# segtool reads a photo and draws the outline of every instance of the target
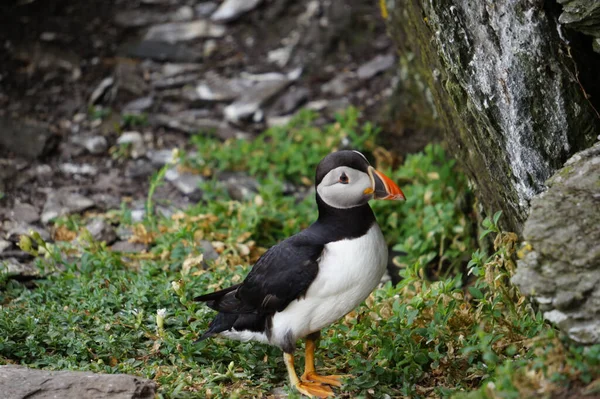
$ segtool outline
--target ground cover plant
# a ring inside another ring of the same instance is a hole
[[[194,138],[198,153],[179,153],[177,165],[168,165],[154,176],[146,204],[146,217],[142,223],[133,224],[126,203],[120,210],[99,216],[132,229],[132,240],[149,245],[145,253],[117,253],[91,238],[79,216],[56,220],[55,236],[64,240],[48,243],[34,233],[21,239],[21,248],[34,254],[46,277],[36,280],[34,289],[0,274],[0,364],[22,364],[38,368],[136,374],[157,381],[161,398],[203,397],[226,398],[270,397],[282,385],[292,398],[299,395],[288,387],[280,350],[265,345],[215,339],[194,343],[213,315],[211,310],[190,300],[195,296],[241,281],[255,260],[271,245],[309,225],[317,215],[311,192],[303,198],[284,194],[284,181],[309,189],[317,162],[334,148],[349,145],[366,153],[379,169],[400,183],[408,199],[404,204],[376,203],[372,204],[387,241],[401,254],[396,259],[402,279],[395,287],[389,282],[373,293],[361,307],[323,333],[317,368],[353,374],[338,392],[339,397],[423,397],[513,398],[557,395],[569,388],[592,394],[599,391],[600,346],[583,348],[570,344],[558,335],[509,283],[518,247],[516,236],[498,228],[499,213],[483,221],[481,235],[493,242],[489,254],[478,248],[468,183],[440,145],[429,145],[422,153],[410,155],[398,166],[388,152],[377,146],[377,129],[370,124],[360,125],[357,110],[350,109],[333,124],[316,128],[314,114],[304,111],[286,127],[272,128],[253,141],[234,140],[223,143],[204,134]],[[156,214],[153,192],[170,166],[195,171],[207,178],[202,202],[167,218]],[[260,180],[259,193],[243,201],[233,201],[214,176],[221,171],[244,171]],[[209,240],[220,254],[216,261],[204,262],[199,240]]]

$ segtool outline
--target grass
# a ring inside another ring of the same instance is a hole
[[[268,397],[273,389],[284,385],[292,397],[300,397],[289,388],[280,350],[261,344],[215,339],[194,343],[215,313],[191,301],[192,297],[241,281],[257,258],[271,245],[309,225],[317,215],[311,192],[303,199],[283,195],[282,180],[309,190],[317,162],[328,152],[348,141],[376,162],[376,166],[401,184],[408,200],[403,204],[379,202],[372,204],[388,243],[403,254],[395,260],[400,265],[402,280],[396,287],[389,283],[374,292],[362,306],[324,332],[317,355],[319,370],[353,374],[338,393],[340,397],[407,397],[514,398],[552,395],[565,389],[593,390],[599,384],[600,346],[582,348],[568,343],[536,313],[510,284],[517,236],[497,228],[499,214],[484,221],[483,232],[494,239],[494,253],[487,254],[476,248],[477,239],[469,205],[470,192],[466,180],[440,146],[428,146],[423,153],[408,156],[402,166],[395,167],[388,153],[376,146],[377,128],[359,124],[357,111],[351,109],[335,123],[321,128],[314,127],[315,114],[303,112],[286,128],[272,128],[253,142],[234,140],[223,143],[205,136],[194,137],[198,154],[180,154],[179,167],[207,176],[204,201],[167,219],[154,214],[153,190],[162,182],[163,170],[154,175],[146,206],[149,214],[143,223],[133,224],[127,207],[104,216],[113,223],[132,228],[134,241],[147,243],[149,250],[138,254],[120,254],[93,240],[83,227],[85,218],[75,217],[58,220],[56,227],[64,241],[46,243],[36,234],[22,239],[21,247],[37,256],[37,263],[47,277],[36,280],[34,289],[0,276],[0,363],[25,365],[38,368],[136,374],[157,381],[161,398],[209,397],[220,398]],[[248,172],[261,183],[258,195],[241,202],[231,200],[214,176],[223,170]],[[199,242],[208,239],[221,255],[204,267]]]

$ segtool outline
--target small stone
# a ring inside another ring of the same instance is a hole
[[[95,176],[97,173],[97,168],[91,165],[87,164],[81,164],[81,165],[70,163],[66,163],[59,165],[59,168],[63,173],[71,175],[80,175]]]
[[[205,80],[196,87],[197,98],[204,101],[232,101],[239,97],[250,85],[239,80],[228,80],[221,77],[214,73],[208,73],[206,75]]]
[[[23,263],[13,257],[10,257],[3,260],[0,264],[0,272],[6,273],[10,278],[23,279],[30,279],[35,278],[40,276],[40,271],[34,264],[30,263]],[[0,382],[0,388],[2,385]]]
[[[45,240],[51,239],[49,232],[42,228],[23,222],[15,222],[5,222],[3,226],[3,230],[6,231],[5,238],[11,241],[18,242],[20,235],[29,235],[31,231],[35,231]]]
[[[274,104],[270,111],[270,114],[277,115],[285,115],[290,113],[296,110],[300,106],[307,101],[310,93],[307,88],[302,87],[290,90],[280,97]]]
[[[206,261],[210,261],[218,259],[219,255],[214,248],[211,242],[206,240],[201,240],[199,243],[203,256],[203,260]]]
[[[224,111],[225,118],[229,121],[233,122],[237,122],[250,117],[262,106],[288,86],[290,81],[286,79],[282,79],[280,80],[268,80],[259,82],[255,85],[247,90],[239,99],[225,108]]]
[[[80,212],[94,206],[94,202],[80,194],[69,191],[65,189],[61,189],[49,193],[41,215],[41,221],[45,224],[49,223],[52,219],[69,214]]]
[[[283,67],[287,65],[291,57],[293,49],[293,46],[287,46],[269,51],[267,55],[267,59],[268,61],[277,65],[280,67]]]
[[[211,20],[215,21],[219,21],[227,22],[232,21],[238,18],[242,15],[252,10],[258,6],[263,0],[225,0],[219,7],[212,15]]]
[[[341,96],[346,94],[355,88],[358,84],[355,73],[350,72],[346,72],[338,75],[328,82],[323,85],[321,89],[323,93],[332,94],[336,96]]]
[[[202,17],[206,17],[210,15],[217,9],[218,5],[216,2],[208,1],[209,2],[204,2],[200,3],[195,6],[195,11],[197,15]]]
[[[155,171],[155,167],[149,162],[143,159],[139,159],[128,162],[125,171],[125,176],[130,179],[145,178],[151,175]]]
[[[226,122],[212,119],[192,117],[185,112],[175,115],[168,115],[160,114],[152,116],[152,123],[189,134],[198,134],[200,133],[213,134],[220,139],[225,140],[232,138],[241,139],[249,139],[250,135],[231,126]]]
[[[126,241],[133,236],[133,232],[131,228],[124,225],[120,225],[116,228],[115,232],[119,240],[124,241]]]
[[[266,122],[269,128],[270,127],[278,127],[285,126],[289,124],[293,117],[293,115],[285,115],[283,116],[277,116],[267,117]]]
[[[117,235],[114,228],[105,220],[100,218],[95,218],[86,224],[86,228],[92,236],[96,241],[105,242],[109,245],[117,240]]]
[[[4,239],[0,239],[0,253],[4,252],[7,249],[11,247],[12,247],[13,244],[9,241],[3,240]]]
[[[175,44],[157,40],[143,40],[136,42],[128,42],[121,46],[118,53],[127,57],[157,60],[162,62],[166,61],[179,62],[197,62],[202,58],[202,54],[182,44]]]
[[[0,366],[0,388],[5,399],[28,398],[86,398],[121,399],[151,399],[155,397],[156,383],[150,380],[138,376],[122,374],[104,374],[88,372],[70,371],[54,371],[31,369],[25,367],[12,365]]]
[[[187,6],[182,6],[175,11],[171,16],[170,19],[175,22],[180,22],[192,20],[194,16],[194,10],[192,7],[185,5]]]
[[[238,201],[242,201],[252,199],[258,192],[259,184],[257,180],[243,173],[223,173],[219,175],[219,180],[224,181],[228,192],[231,198]]]
[[[357,75],[360,79],[365,80],[369,79],[382,72],[390,68],[394,65],[395,61],[395,56],[391,55],[379,55],[374,58],[365,64],[359,67],[357,71]]]
[[[165,179],[170,182],[182,193],[187,196],[194,201],[199,201],[202,196],[202,192],[199,186],[204,180],[201,176],[189,173],[179,173],[176,168],[170,168],[165,175]]]
[[[49,126],[43,123],[29,120],[19,119],[20,120],[0,116],[0,146],[18,155],[33,159],[44,155],[51,151],[55,148],[58,141],[56,136],[50,131]]]
[[[124,132],[117,140],[117,144],[122,145],[131,145],[131,150],[130,155],[135,159],[140,157],[144,155],[146,150],[142,134],[136,131],[131,131],[129,132]]]
[[[108,148],[108,144],[106,138],[102,136],[87,136],[76,139],[77,143],[85,148],[92,154],[100,154],[106,152]]]
[[[114,16],[114,21],[117,26],[128,28],[136,28],[164,22],[165,22],[168,16],[163,13],[158,13],[150,10],[146,11],[136,8],[137,9],[120,11]]]
[[[132,101],[126,104],[123,109],[123,113],[139,113],[147,110],[151,108],[154,102],[154,98],[151,96],[145,96],[147,97],[142,97]]]
[[[203,48],[203,57],[206,59],[210,57],[216,50],[218,47],[217,41],[213,39],[209,39],[205,41]]]
[[[33,223],[39,221],[40,215],[38,209],[30,204],[26,203],[17,202],[9,213],[9,217],[13,220],[17,222],[29,223]]]
[[[160,167],[165,166],[163,165],[174,163],[175,159],[173,157],[173,150],[166,149],[162,150],[151,151],[146,154],[147,157],[151,162],[153,166]]]
[[[169,23],[157,25],[150,27],[144,38],[148,41],[160,41],[170,43],[175,43],[203,38],[216,38],[223,37],[225,33],[225,27],[221,25],[215,24],[205,20],[195,20],[197,21],[185,22]]]
[[[139,253],[146,250],[147,246],[141,243],[132,243],[128,241],[118,241],[111,246],[111,250],[116,252],[135,253]]]
[[[107,94],[114,84],[114,77],[108,77],[103,79],[100,83],[94,90],[90,96],[88,103],[89,105],[93,105],[99,103],[102,98]]]
[[[113,209],[117,209],[120,207],[121,201],[119,198],[114,195],[109,194],[102,192],[94,194],[90,197],[94,202],[96,207],[104,211]],[[112,183],[115,184],[115,180],[112,180]]]

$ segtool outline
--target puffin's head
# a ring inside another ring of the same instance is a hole
[[[316,179],[315,183],[317,192],[321,199],[329,206],[340,209],[352,208],[365,204],[371,199],[404,200],[404,195],[400,188],[389,178],[372,167],[364,155],[357,151],[344,150],[329,154],[319,163],[316,172]]]

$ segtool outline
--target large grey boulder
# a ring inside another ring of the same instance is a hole
[[[523,234],[527,241],[529,250],[518,263],[517,271],[512,280],[524,294],[532,296],[539,304],[545,318],[555,323],[575,341],[586,344],[600,343],[600,142],[592,147],[575,155],[547,182],[549,189],[532,200],[531,213],[525,224]]]
[[[584,54],[575,58],[574,42],[560,36],[568,34],[557,24],[555,10],[541,1],[517,0],[473,1],[467,0],[386,0],[384,12],[389,14],[388,26],[400,50],[398,97],[405,100],[395,106],[418,116],[419,123],[435,118],[444,128],[446,140],[454,157],[458,159],[475,185],[477,195],[488,214],[502,209],[505,229],[521,233],[523,223],[528,213],[530,199],[545,189],[544,183],[571,155],[590,146],[600,132],[600,120],[592,104],[597,103],[595,90],[597,77],[587,76],[585,72],[598,70],[596,57]],[[431,104],[435,110],[415,112],[411,107],[414,103]],[[580,60],[585,67],[576,68]]]
[[[155,395],[156,385],[153,381],[135,376],[120,374],[97,374],[89,372],[55,371],[37,370],[19,366],[8,365],[0,367],[0,390],[3,399],[23,399],[27,398],[44,399],[58,398],[65,399],[81,399],[85,398],[104,399],[152,399]]]

